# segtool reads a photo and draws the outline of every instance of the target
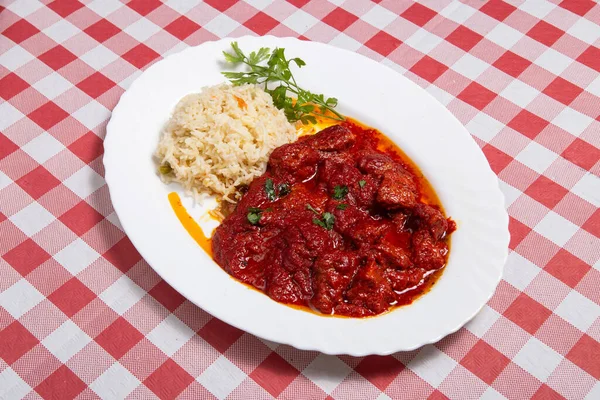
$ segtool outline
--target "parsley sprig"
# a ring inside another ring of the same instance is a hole
[[[249,67],[249,71],[243,72],[223,72],[222,74],[231,81],[233,85],[252,84],[264,84],[265,91],[270,94],[273,99],[273,103],[278,109],[282,109],[290,122],[300,121],[305,124],[310,123],[316,123],[316,117],[322,117],[342,121],[346,118],[334,110],[338,102],[335,97],[325,98],[323,94],[315,94],[298,86],[290,67],[293,63],[300,68],[307,64],[302,59],[298,58],[287,59],[284,53],[285,48],[275,48],[272,52],[269,48],[263,47],[246,55],[239,47],[235,40],[231,45],[233,52],[223,52],[226,61],[233,64],[244,64]],[[278,86],[273,89],[268,89],[268,84],[279,82]],[[288,95],[288,91],[296,96],[296,101]]]

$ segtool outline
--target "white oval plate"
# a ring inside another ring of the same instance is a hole
[[[161,277],[192,302],[223,321],[265,339],[323,353],[352,355],[385,354],[412,349],[434,342],[457,330],[472,318],[490,298],[501,278],[509,241],[508,218],[497,179],[479,148],[461,123],[444,107],[420,87],[388,68],[360,55],[323,44],[288,38],[262,37],[244,37],[236,39],[243,50],[252,51],[262,47],[284,47],[288,56],[301,57],[308,65],[295,73],[300,85],[315,92],[337,97],[340,111],[382,131],[403,149],[421,169],[436,190],[446,211],[458,223],[458,230],[453,234],[449,262],[444,273],[431,291],[410,305],[377,317],[362,319],[324,317],[285,306],[231,278],[200,248],[181,225],[170,206],[167,195],[178,187],[164,185],[157,176],[152,156],[162,127],[180,98],[187,94],[224,81],[220,73],[225,67],[221,51],[229,49],[232,39],[209,42],[182,51],[154,64],[140,76],[122,96],[107,127],[104,161],[107,182],[114,207],[125,231],[139,252]],[[193,216],[199,214],[198,208],[189,210]]]

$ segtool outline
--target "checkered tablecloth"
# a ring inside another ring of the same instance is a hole
[[[600,5],[591,0],[399,1],[330,0],[247,1],[133,0],[125,4],[115,0],[0,0],[0,373],[0,399],[142,398],[321,399],[426,399],[527,399],[600,399],[600,40]],[[350,49],[385,64],[419,84],[447,107],[470,131],[499,177],[510,218],[511,243],[504,278],[494,296],[475,319],[453,335],[415,351],[384,357],[328,356],[267,342],[227,325],[194,306],[161,280],[133,248],[112,208],[103,176],[102,157],[106,123],[119,97],[143,69],[167,55],[210,40],[249,34],[292,36]]]

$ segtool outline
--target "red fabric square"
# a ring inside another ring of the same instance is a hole
[[[330,13],[323,18],[322,22],[326,23],[340,31],[344,31],[359,18],[357,16],[343,9],[344,8],[337,7]]]
[[[103,141],[97,135],[90,131],[84,135],[68,146],[69,150],[72,152],[84,162],[89,163],[97,158],[103,154]]]
[[[212,7],[222,12],[226,11],[228,9],[234,5],[237,1],[238,0],[205,0],[205,3],[209,4]]]
[[[19,149],[19,146],[18,146],[5,136],[1,133],[0,134],[0,160],[11,154],[18,149]]]
[[[74,277],[68,281],[47,297],[53,303],[70,318],[91,302],[96,296],[93,292],[78,279]]]
[[[585,333],[565,357],[597,379],[600,379],[600,343],[595,340]]]
[[[543,93],[568,106],[583,90],[583,89],[564,79],[560,77],[558,77],[548,85],[543,91]]]
[[[49,130],[49,129],[69,116],[69,114],[53,102],[49,101],[29,114],[28,116],[31,120],[37,124],[45,130]]]
[[[583,168],[589,171],[600,159],[600,149],[578,138],[577,138],[562,152],[562,157]]]
[[[166,308],[170,311],[173,312],[185,301],[184,297],[167,283],[163,280],[162,280],[150,290],[149,293],[152,296]]]
[[[129,7],[140,14],[140,15],[145,16],[160,6],[161,6],[161,2],[158,0],[132,0],[126,4]]]
[[[223,353],[235,342],[243,335],[243,331],[236,328],[223,322],[217,318],[213,318],[201,328],[198,334],[218,351]]]
[[[600,72],[600,49],[593,46],[589,46],[585,51],[581,53],[577,59],[577,61],[599,72]]]
[[[560,249],[558,253],[551,259],[545,267],[544,270],[571,287],[574,288],[588,272],[592,268],[587,264],[564,249]]]
[[[425,56],[410,68],[410,71],[421,77],[431,83],[432,83],[444,73],[448,68],[447,66],[428,56]]]
[[[511,76],[517,77],[528,67],[532,64],[532,62],[510,51],[506,51],[501,57],[494,62],[493,66],[497,68]]]
[[[143,44],[139,44],[124,54],[122,57],[124,59],[139,69],[141,69],[147,65],[151,62],[160,57],[160,55],[156,52],[147,46]]]
[[[583,16],[597,4],[591,0],[563,0],[559,5],[559,6],[568,10],[578,15]]]
[[[478,43],[483,39],[483,36],[468,28],[460,24],[455,30],[446,37],[447,41],[460,48],[467,52],[469,51]]]
[[[41,165],[19,179],[15,182],[32,197],[37,199],[60,184],[60,181],[49,172]]]
[[[43,399],[63,399],[68,400],[73,399],[83,391],[87,386],[82,380],[65,365],[63,365],[55,371],[37,386],[36,385],[35,390]]]
[[[595,236],[599,238],[600,238],[600,209],[597,209],[590,217],[582,226],[582,228],[591,233]]]
[[[261,11],[260,11],[251,18],[244,23],[246,27],[260,35],[264,35],[270,31],[280,23],[270,16]]]
[[[58,45],[53,48],[42,54],[38,57],[39,59],[53,69],[58,70],[68,64],[75,60],[77,57],[72,53],[61,45]]]
[[[95,341],[117,360],[119,359],[144,338],[144,335],[138,331],[135,327],[122,317],[119,317],[95,338]]]
[[[531,139],[533,139],[550,123],[542,118],[526,110],[523,110],[513,118],[508,124],[509,127],[521,133]]]
[[[499,0],[489,0],[478,10],[500,21],[502,21],[507,18],[510,14],[516,10],[516,7],[503,1]]]
[[[484,108],[498,95],[481,85],[475,82],[470,83],[457,97],[461,100],[467,103],[480,110]]]
[[[29,22],[24,19],[21,19],[15,23],[10,26],[1,33],[9,39],[18,44],[36,34],[41,31]]]
[[[399,47],[402,42],[398,39],[386,33],[387,32],[380,31],[368,40],[364,45],[369,48],[384,56],[388,55],[397,48]]]
[[[367,356],[356,366],[355,371],[359,373],[380,390],[383,392],[404,368],[403,364],[395,358],[391,356]]]
[[[491,145],[487,144],[482,148],[482,150],[488,161],[493,171],[498,175],[513,159],[513,158],[495,147]]]
[[[24,276],[28,274],[50,258],[51,256],[36,243],[32,239],[28,239],[23,242],[2,256],[6,262],[7,262],[17,271]]]
[[[70,229],[79,236],[81,236],[87,232],[105,218],[102,215],[92,207],[85,201],[81,201],[75,206],[59,217],[58,219]]]
[[[427,398],[427,400],[450,400],[449,397],[448,397],[438,390],[436,388]]]
[[[21,92],[30,86],[29,84],[14,73],[11,72],[0,80],[0,97],[4,99],[4,100],[8,100]]]
[[[542,175],[526,189],[525,193],[547,207],[552,209],[568,193],[568,190]]]
[[[10,365],[12,364],[39,343],[39,340],[34,336],[18,321],[14,321],[4,329],[0,329],[0,358]]]
[[[125,273],[141,260],[141,255],[137,251],[129,239],[125,237],[108,250],[103,256],[117,268]]]
[[[116,85],[113,81],[109,79],[99,72],[95,72],[95,73],[89,76],[85,79],[80,82],[76,85],[78,88],[93,98],[97,98],[98,97]]]
[[[526,331],[533,335],[552,313],[552,311],[548,309],[530,297],[523,293],[522,293],[513,302],[504,313],[505,316]]]
[[[107,40],[115,35],[121,31],[119,28],[107,20],[106,19],[102,19],[88,27],[83,31],[86,33],[97,41],[101,43]]]
[[[491,384],[510,362],[508,358],[497,350],[484,341],[480,339],[460,362],[462,365],[489,385]]]
[[[142,382],[161,399],[173,399],[189,386],[190,383],[194,381],[194,378],[181,367],[176,362],[169,358],[157,369]]]
[[[301,8],[310,2],[312,0],[285,0],[289,3],[292,4],[298,8]],[[217,2],[220,0],[212,0],[211,1]],[[209,2],[208,0],[207,2]]]
[[[510,241],[509,248],[513,250],[517,247],[526,236],[531,232],[531,228],[512,217],[509,216],[509,223]]]
[[[202,27],[196,23],[185,16],[181,16],[169,24],[164,29],[171,34],[181,40],[183,40]]]
[[[542,385],[531,398],[531,400],[562,400],[565,398],[559,394],[551,388],[545,384],[542,384]]]
[[[404,18],[419,26],[423,26],[433,18],[437,13],[431,9],[418,3],[414,3],[414,4],[405,10],[401,15]]]
[[[276,353],[272,352],[249,376],[274,397],[278,397],[300,373],[286,361]]]
[[[76,0],[55,0],[46,6],[51,9],[64,18],[81,8],[85,6]]]
[[[528,31],[526,34],[537,41],[542,43],[549,47],[551,47],[565,32],[558,28],[542,20],[539,22]]]

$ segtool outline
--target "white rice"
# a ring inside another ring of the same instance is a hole
[[[204,88],[201,93],[187,95],[180,100],[162,134],[155,154],[161,167],[169,165],[172,170],[169,174],[159,173],[164,182],[179,182],[188,194],[199,200],[203,194],[215,194],[228,202],[235,202],[239,195],[237,188],[248,183],[265,172],[268,157],[275,148],[294,141],[297,137],[295,128],[289,123],[282,111],[273,106],[272,97],[257,85],[232,86],[225,84],[215,86]]]

